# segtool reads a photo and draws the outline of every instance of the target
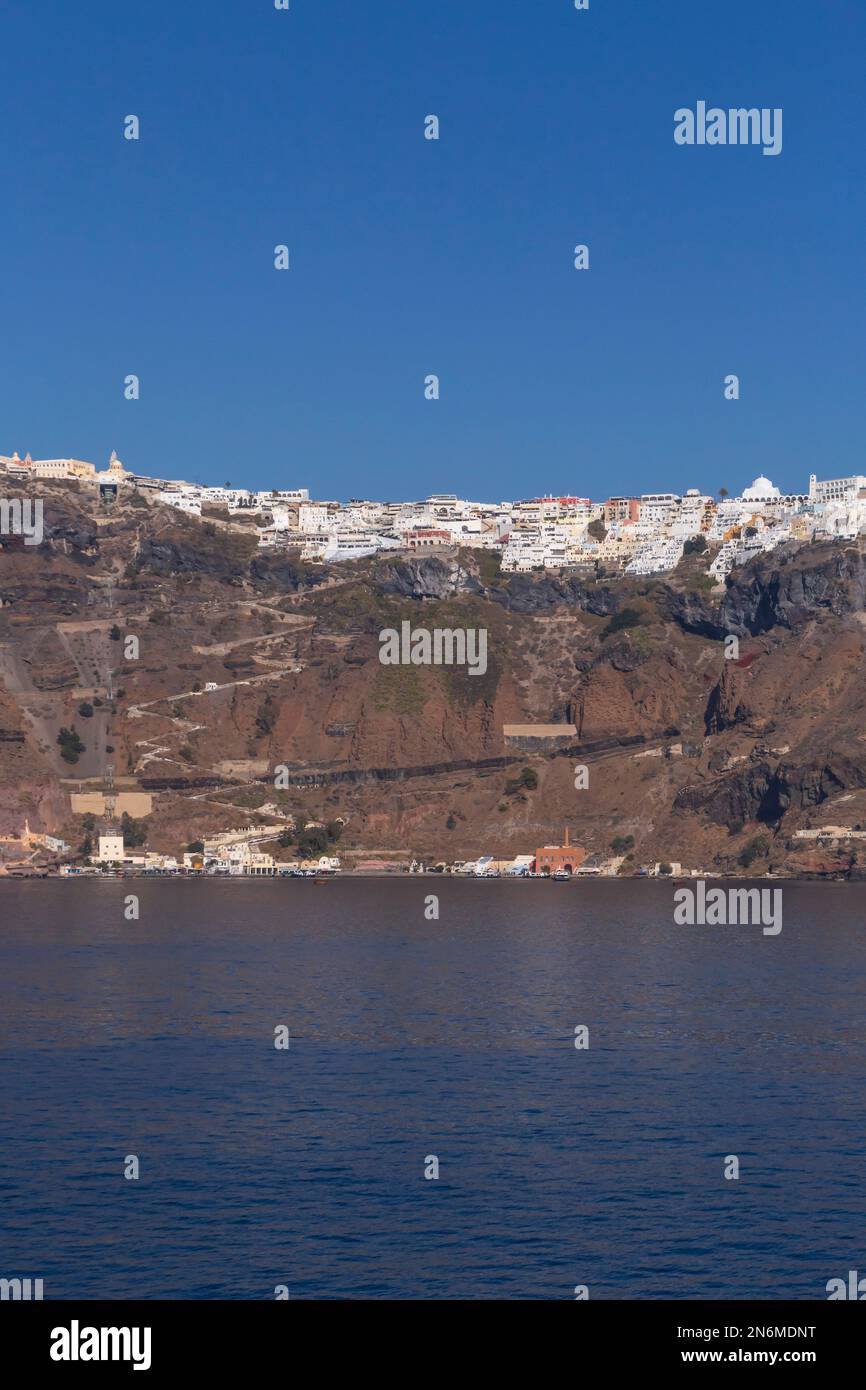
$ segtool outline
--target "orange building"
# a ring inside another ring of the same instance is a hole
[[[640,500],[635,497],[611,497],[604,504],[604,519],[606,525],[632,523],[640,519]]]
[[[568,828],[566,827],[564,835],[564,844],[555,846],[550,845],[539,848],[536,852],[536,872],[540,874],[554,873],[558,871],[573,873],[580,867],[586,857],[586,852],[582,847],[570,845]]]

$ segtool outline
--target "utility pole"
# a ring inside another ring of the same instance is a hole
[[[105,770],[105,795],[104,793],[106,815],[112,820],[115,820],[116,800],[116,793],[114,783],[114,767],[113,763],[107,763]]]

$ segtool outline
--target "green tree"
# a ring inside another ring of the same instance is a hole
[[[317,858],[325,854],[328,848],[328,842],[327,833],[324,827],[313,826],[303,829],[298,836],[298,852],[301,858],[306,859]]]
[[[124,845],[131,848],[142,846],[148,840],[148,828],[145,819],[137,820],[132,817],[125,811],[121,818],[121,831],[123,835]]]
[[[81,754],[85,751],[85,747],[76,730],[63,726],[60,730],[57,738],[57,742],[61,750],[61,758],[71,764],[77,763]]]

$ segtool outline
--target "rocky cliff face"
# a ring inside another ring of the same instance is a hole
[[[748,683],[748,674],[738,669],[732,662],[726,661],[719,679],[711,692],[705,716],[705,727],[707,735],[714,735],[748,721],[751,712],[747,703],[746,690]]]
[[[392,559],[374,566],[374,579],[377,587],[383,593],[403,598],[443,600],[461,594],[480,594],[485,592],[476,572],[457,557],[417,556],[398,560]]]
[[[675,810],[703,813],[720,826],[740,822],[758,822],[778,826],[789,811],[801,811],[819,806],[830,798],[853,789],[858,791],[866,787],[866,756],[859,762],[840,754],[831,762],[792,766],[782,763],[776,765],[763,761],[700,786],[685,787],[678,792],[674,802]]]
[[[800,546],[764,557],[735,573],[716,597],[687,570],[661,580],[600,579],[570,574],[500,575],[490,556],[468,551],[422,556],[392,555],[329,569],[301,562],[297,554],[258,552],[248,529],[199,521],[135,500],[106,511],[82,490],[45,485],[45,540],[39,548],[8,541],[0,550],[0,834],[19,829],[24,819],[80,844],[86,829],[70,795],[116,782],[157,793],[149,828],[152,844],[168,849],[251,818],[262,805],[323,823],[344,818],[344,855],[416,854],[429,859],[532,851],[570,826],[573,838],[602,856],[632,837],[633,865],[665,859],[730,870],[758,834],[762,847],[750,871],[806,865],[791,848],[793,832],[824,816],[866,823],[865,558],[859,546]],[[484,629],[489,644],[486,670],[474,676],[456,666],[386,666],[379,660],[379,633],[408,619],[414,627]],[[505,726],[576,725],[573,741],[525,736],[506,742]],[[67,762],[58,739],[63,728],[77,732],[85,752]],[[287,790],[273,787],[277,766],[288,768]],[[739,652],[725,654],[728,634],[740,638]]]
[[[811,619],[829,615],[838,616],[864,611],[866,604],[866,572],[863,551],[856,545],[789,545],[754,560],[728,578],[724,595],[718,603],[696,593],[667,589],[665,596],[666,614],[686,630],[717,639],[729,634],[755,636],[778,627],[794,630]]]
[[[500,603],[512,613],[544,615],[562,607],[572,607],[597,616],[610,616],[620,603],[618,595],[610,588],[602,584],[588,584],[576,578],[558,578],[543,574],[536,575],[510,574],[499,587],[487,590],[487,595],[493,602]]]
[[[445,599],[457,594],[473,594],[481,596],[513,613],[543,615],[564,607],[582,610],[597,616],[608,616],[616,610],[620,598],[610,587],[572,577],[559,577],[546,573],[502,575],[493,583],[485,583],[481,576],[478,553],[467,552],[462,556],[446,555],[415,557],[388,561],[375,566],[375,582],[382,592],[413,599]]]

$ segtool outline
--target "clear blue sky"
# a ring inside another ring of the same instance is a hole
[[[862,0],[596,0],[582,13],[568,0],[293,0],[287,14],[267,0],[4,1],[0,23],[4,69],[0,114],[3,185],[0,451],[106,460],[111,447],[133,469],[212,482],[310,488],[317,496],[421,496],[437,488],[492,500],[549,490],[584,494],[741,485],[763,471],[786,489],[805,487],[807,477],[864,471],[864,68],[866,8]],[[675,146],[673,111],[702,99],[713,105],[784,108],[783,153],[773,159],[756,148]],[[133,112],[142,120],[139,143],[123,139],[123,118]],[[590,245],[590,272],[573,270],[575,243]],[[273,270],[273,246],[290,245],[291,270]],[[141,400],[123,400],[126,373],[140,374]],[[741,400],[723,399],[725,374],[741,376]],[[439,143],[422,138],[425,115],[441,118]],[[424,400],[426,374],[441,376],[441,400]]]

